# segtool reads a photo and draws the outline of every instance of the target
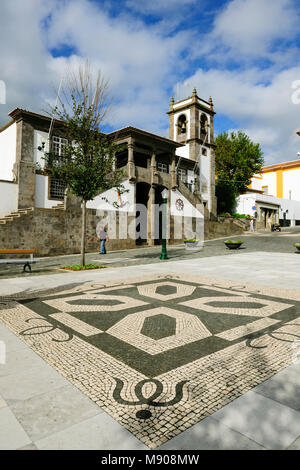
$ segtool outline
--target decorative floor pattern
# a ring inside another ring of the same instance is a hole
[[[89,283],[69,288],[55,289],[0,298],[0,320],[51,365],[150,448],[155,448],[191,426],[292,363],[296,344],[300,337],[300,292],[276,289],[177,274],[166,274],[117,282]]]

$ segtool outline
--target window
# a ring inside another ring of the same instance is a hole
[[[262,186],[262,188],[263,194],[269,195],[268,194],[268,186]]]
[[[55,155],[59,156],[63,156],[64,154],[64,147],[65,147],[67,143],[67,139],[55,136],[53,136],[52,139],[52,151]]]
[[[61,162],[64,155],[64,151],[65,147],[67,144],[67,139],[55,136],[53,136],[52,139],[51,145],[51,149],[54,155],[54,162],[57,163]]]
[[[207,156],[207,149],[206,148],[202,148],[202,155]]]
[[[159,163],[158,161],[157,166],[158,171],[160,171],[165,173],[169,173],[169,165],[165,163]]]
[[[64,199],[64,195],[66,187],[65,183],[57,179],[50,177],[49,178],[50,189],[49,192],[49,199],[60,199],[60,200]]]
[[[184,183],[187,182],[187,171],[186,169],[182,169],[180,168],[176,171],[178,171],[178,175],[180,180],[184,182]]]

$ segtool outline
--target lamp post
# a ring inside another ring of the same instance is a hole
[[[166,235],[167,215],[167,201],[169,193],[170,192],[166,189],[165,188],[162,192],[162,199],[163,203],[162,214],[162,248],[160,258],[161,260],[165,260],[168,259],[166,245]]]

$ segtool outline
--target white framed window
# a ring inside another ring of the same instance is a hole
[[[67,144],[67,139],[61,137],[55,136],[53,136],[52,139],[52,151],[55,155],[59,156],[63,156],[64,154],[64,149]]]
[[[162,163],[158,162],[157,165],[157,170],[165,173],[169,173],[169,165],[165,163]]]
[[[187,170],[185,169],[180,168],[176,171],[178,171],[178,175],[179,179],[185,183],[187,182]]]

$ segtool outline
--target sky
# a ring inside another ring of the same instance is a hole
[[[300,17],[299,0],[38,0],[0,0],[0,126],[9,120],[8,113],[18,106],[43,114],[48,103],[54,103],[57,88],[62,76],[70,65],[74,65],[88,58],[94,71],[100,70],[109,82],[113,106],[106,123],[107,132],[130,125],[168,137],[168,112],[170,98],[181,99],[190,96],[195,86],[199,97],[207,100],[211,95],[215,109],[215,133],[240,130],[247,133],[253,141],[261,144],[266,164],[295,160],[300,149],[300,138],[295,133],[300,127]]]

